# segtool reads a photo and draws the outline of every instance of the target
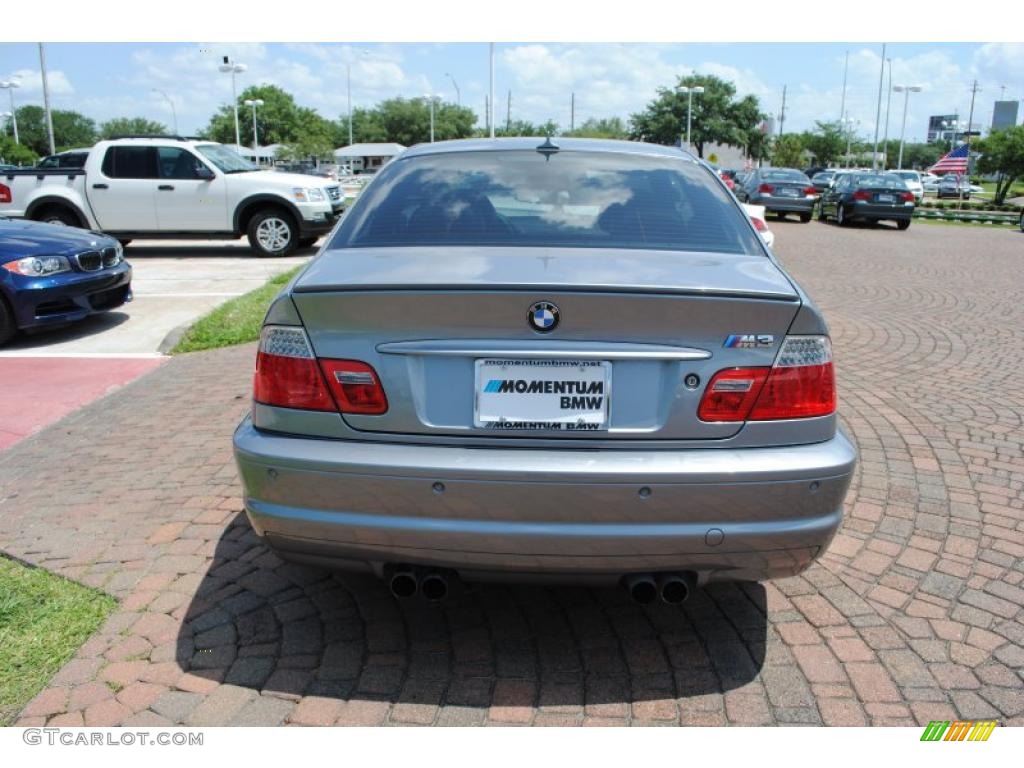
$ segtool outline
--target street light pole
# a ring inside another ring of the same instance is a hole
[[[48,80],[46,71],[44,45],[40,42],[38,45],[44,102],[44,108],[49,140],[50,154],[56,153],[49,95]]]
[[[898,163],[898,169],[902,170],[902,159],[904,146],[906,119],[910,92],[920,92],[924,89],[920,86],[912,86],[896,85],[891,89],[895,92],[903,92],[905,95],[905,100],[901,130]]]
[[[0,81],[0,89],[7,89],[9,93],[11,109],[13,133],[14,139],[16,144],[20,144],[18,130],[16,112],[13,96],[14,89],[20,87],[20,82],[13,77],[9,80]]]
[[[247,70],[247,65],[239,63],[230,63],[229,57],[225,56],[222,63],[219,68],[221,72],[231,72],[235,131],[236,141],[235,143],[236,147],[240,147],[240,133],[236,84],[236,75]]]
[[[884,171],[888,164],[888,147],[887,143],[891,103],[892,85],[892,63],[891,59],[887,59],[889,76],[887,94],[887,100],[885,124],[883,143],[883,154],[885,158],[883,163],[882,170]]]
[[[434,143],[435,139],[435,128],[434,105],[434,95],[428,94],[424,96],[429,100],[430,120],[430,137],[429,139],[430,143]]]
[[[174,103],[170,97],[163,91],[154,87],[152,91],[161,95],[168,102],[171,107],[174,127],[174,132],[176,136],[178,133],[178,127]]]
[[[258,106],[262,106],[265,102],[261,99],[246,99],[243,104],[252,107],[253,137],[253,151],[256,164],[259,165],[258,150],[257,123],[256,118],[256,110]]]
[[[451,81],[455,90],[456,94],[456,98],[457,106],[461,106],[461,100],[460,91],[456,81],[453,76],[449,73],[444,73]]]
[[[691,136],[692,120],[692,111],[693,93],[700,94],[704,92],[704,86],[677,86],[677,92],[687,94],[688,98],[686,142],[688,147],[692,150]]]

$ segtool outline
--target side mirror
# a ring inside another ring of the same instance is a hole
[[[199,165],[196,169],[196,178],[205,181],[213,180],[215,176],[214,172],[204,165]]]

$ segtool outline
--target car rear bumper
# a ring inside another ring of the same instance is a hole
[[[235,432],[234,449],[244,488],[246,512],[257,534],[286,557],[332,566],[380,571],[387,563],[406,563],[457,570],[463,578],[542,578],[546,580],[613,580],[628,572],[696,570],[702,581],[728,579],[758,580],[798,574],[825,550],[842,521],[842,504],[856,461],[855,449],[841,432],[824,443],[782,448],[666,450],[533,450],[470,448],[328,440],[280,435],[256,430],[247,416]]]
[[[813,209],[818,197],[810,197],[806,196],[794,198],[789,197],[755,196],[750,198],[749,203],[764,206],[768,212],[785,212],[810,213]]]
[[[62,325],[80,320],[92,314],[112,310],[132,300],[131,282],[132,269],[126,262],[117,266],[94,273],[66,272],[47,278],[36,278],[16,277],[9,286],[11,303],[18,327],[23,330]]]
[[[861,202],[857,202],[847,208],[847,214],[852,219],[891,220],[895,221],[912,219],[914,206],[903,206],[877,205]]]

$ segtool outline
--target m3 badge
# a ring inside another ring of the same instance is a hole
[[[728,336],[723,346],[726,348],[739,348],[743,349],[756,348],[768,348],[774,346],[774,336],[769,334],[734,334]]]

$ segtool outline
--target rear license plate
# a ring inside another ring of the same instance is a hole
[[[506,430],[577,431],[607,430],[612,366],[610,362],[602,361],[480,359],[475,362],[476,379],[474,425],[479,428]]]
[[[787,188],[783,188],[779,190],[780,196],[789,197],[798,197],[798,190],[794,189]]]
[[[894,202],[894,196],[889,194],[877,194],[877,201],[881,203],[890,203]]]

